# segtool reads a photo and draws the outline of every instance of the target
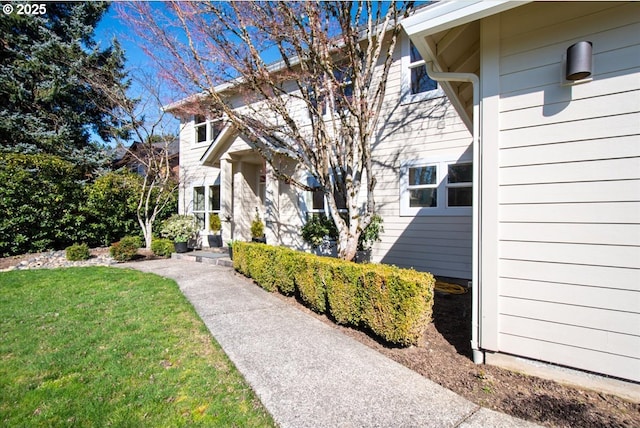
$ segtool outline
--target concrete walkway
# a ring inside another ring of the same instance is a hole
[[[536,425],[480,407],[341,333],[336,329],[300,311],[260,288],[228,267],[206,263],[172,259],[140,262],[121,265],[174,279],[222,348],[255,391],[266,408],[281,427],[531,427]]]

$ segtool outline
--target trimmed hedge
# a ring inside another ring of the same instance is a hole
[[[290,295],[296,294],[305,304],[318,313],[326,313],[338,323],[368,329],[387,342],[404,346],[417,344],[431,320],[435,279],[431,274],[387,265],[375,264],[358,264],[296,251],[282,247],[276,247],[263,244],[236,242],[234,246],[234,269],[253,279],[262,287],[269,291],[279,291],[283,294]]]

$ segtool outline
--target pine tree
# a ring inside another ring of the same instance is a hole
[[[126,76],[124,70],[124,54],[117,43],[102,50],[93,39],[94,29],[109,6],[103,2],[46,3],[46,13],[42,15],[3,15],[0,23],[0,151],[30,154],[42,153],[55,155],[73,164],[87,175],[107,159],[99,144],[91,141],[92,130],[106,141],[118,127],[111,116],[104,112],[109,101],[98,88],[94,88],[86,78],[87,74],[99,70],[101,81],[111,84],[122,83]]]

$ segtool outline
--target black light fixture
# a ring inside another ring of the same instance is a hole
[[[585,79],[591,76],[592,72],[592,42],[588,41],[582,41],[574,44],[567,49],[566,62],[566,80],[571,81],[577,81]]]

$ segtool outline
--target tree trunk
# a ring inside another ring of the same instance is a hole
[[[342,230],[339,232],[338,247],[338,257],[344,260],[353,260],[356,254],[358,242],[358,237],[354,235],[349,232],[348,228],[344,228],[347,230]]]
[[[146,220],[143,229],[143,233],[145,241],[145,246],[147,250],[151,250],[152,239],[153,235],[152,234],[152,223]]]

